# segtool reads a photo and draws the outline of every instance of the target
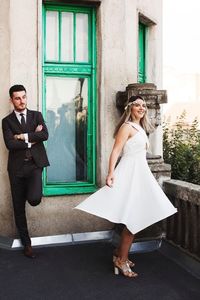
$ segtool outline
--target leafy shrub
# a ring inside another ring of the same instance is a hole
[[[164,123],[163,144],[163,155],[165,162],[171,164],[172,171],[171,175],[173,179],[177,179],[197,184],[200,184],[200,133],[198,127],[198,122],[196,118],[190,126],[185,122],[186,116],[185,110],[178,119],[176,123],[173,127],[170,127],[168,123]]]

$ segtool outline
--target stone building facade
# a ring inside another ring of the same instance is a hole
[[[1,74],[0,79],[1,119],[12,110],[9,100],[8,91],[9,87],[14,84],[22,84],[27,88],[28,102],[28,108],[42,111],[51,135],[58,125],[62,125],[62,131],[51,136],[55,139],[59,136],[61,140],[53,140],[52,145],[46,143],[50,157],[51,169],[45,170],[44,179],[44,195],[42,204],[35,208],[27,206],[27,218],[31,236],[35,237],[108,230],[112,228],[112,224],[102,219],[73,210],[75,206],[86,198],[88,194],[97,189],[104,184],[107,171],[108,159],[113,143],[113,131],[119,117],[119,113],[116,107],[116,96],[119,91],[124,91],[129,84],[136,83],[153,83],[160,91],[162,87],[162,0],[98,0],[84,1],[0,0],[0,62]],[[6,168],[8,152],[4,144],[1,131],[0,136],[0,183],[1,187],[0,206],[0,236],[15,238],[17,234],[14,222],[9,182]],[[162,156],[162,135],[161,126],[158,126],[154,134],[150,137],[152,154]],[[62,151],[68,144],[67,140],[62,144],[69,131],[68,117],[73,124],[69,139],[73,149],[70,153]],[[86,134],[81,151],[77,141],[78,137]],[[69,89],[70,99],[65,100],[65,92],[67,99]],[[88,119],[84,119],[84,108]],[[66,173],[59,172],[66,167]],[[64,115],[64,123],[60,123]]]

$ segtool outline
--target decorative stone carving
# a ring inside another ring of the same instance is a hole
[[[121,114],[122,114],[127,103],[129,98],[134,95],[138,95],[142,97],[145,101],[147,105],[148,109],[149,117],[153,125],[156,127],[161,124],[160,104],[167,103],[167,94],[166,90],[157,90],[156,86],[152,83],[146,83],[142,84],[135,83],[131,84],[130,84],[126,87],[126,91],[122,92],[121,91],[117,93],[116,98],[116,105]]]
[[[157,90],[156,85],[152,83],[146,83],[142,84],[136,83],[132,83],[134,84],[129,84],[124,92],[119,91],[116,96],[116,105],[121,114],[124,112],[124,108],[127,104],[130,97],[134,95],[138,95],[142,97],[145,101],[147,105],[148,109],[148,113],[152,124],[156,127],[161,124],[161,119],[160,104],[167,103],[167,94],[166,90]],[[163,179],[171,179],[171,169],[169,165],[164,164],[164,162],[160,155],[154,155],[147,153],[148,162],[152,172],[157,180],[162,186]]]

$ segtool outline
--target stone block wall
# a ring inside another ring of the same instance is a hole
[[[172,180],[172,179],[164,182],[164,188],[165,192],[173,204],[178,209],[178,213],[168,218],[165,224],[166,230],[166,239],[172,242],[180,247],[200,260],[200,185],[196,185],[191,183],[186,182],[177,180]]]

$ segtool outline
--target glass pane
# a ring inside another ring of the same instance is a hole
[[[46,14],[46,60],[54,60],[52,61],[58,60],[58,12],[52,11],[47,11]]]
[[[64,182],[87,181],[87,118],[88,96],[88,79],[84,78],[78,78],[46,77],[46,98],[47,120],[47,124],[49,131],[49,138],[47,142],[47,151],[50,162],[50,167],[47,168],[47,183]]]
[[[73,13],[69,13],[65,12],[63,13],[62,14],[62,20],[61,39],[61,60],[64,61],[73,61]]]
[[[76,14],[76,61],[81,61],[79,62],[85,61],[83,62],[88,61],[88,15],[79,13],[80,14]]]

